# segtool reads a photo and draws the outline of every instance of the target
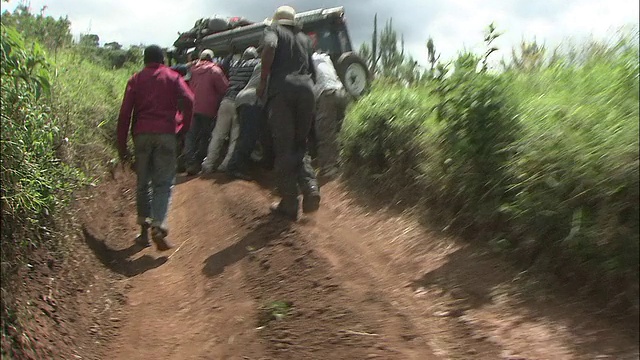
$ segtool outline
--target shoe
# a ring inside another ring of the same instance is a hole
[[[156,246],[157,250],[162,251],[167,251],[175,246],[167,240],[166,241],[166,237],[168,233],[167,231],[158,227],[151,227],[151,233],[152,239]]]
[[[152,246],[149,240],[149,237],[150,236],[141,234],[137,236],[135,240],[135,244],[144,248]]]
[[[195,165],[191,165],[187,166],[186,171],[186,172],[190,177],[199,173],[201,169],[201,166],[197,164],[193,164]]]
[[[200,174],[205,175],[210,175],[214,173],[214,172],[213,168],[205,165],[203,165],[201,169]]]
[[[138,245],[145,248],[151,246],[149,239],[149,232],[150,224],[148,220],[146,220],[144,224],[141,225],[141,229],[140,233],[136,238],[134,242]]]
[[[298,217],[298,209],[296,205],[295,208],[287,208],[281,204],[284,202],[280,201],[282,202],[278,202],[271,204],[270,209],[272,213],[282,216],[292,221],[297,221]]]
[[[244,173],[236,170],[237,171],[228,171],[227,173],[231,178],[238,179],[246,181],[252,181],[252,177],[247,174]]]
[[[310,213],[318,211],[320,203],[321,198],[319,194],[320,193],[313,193],[311,194],[305,195],[303,196],[302,207],[303,213]]]
[[[184,161],[184,157],[181,155],[179,155],[177,159],[176,172],[179,173],[183,173],[186,171],[186,167]]]
[[[302,203],[302,207],[303,213],[310,213],[314,212],[318,210],[321,198],[320,195],[320,191],[317,180],[313,179],[305,182],[304,186],[302,186],[303,199]]]

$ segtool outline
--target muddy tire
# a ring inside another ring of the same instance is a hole
[[[369,89],[371,82],[371,75],[366,64],[359,56],[352,52],[343,53],[337,62],[336,70],[348,94],[354,98],[358,98],[365,94]]]

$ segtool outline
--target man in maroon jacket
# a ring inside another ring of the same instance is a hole
[[[200,55],[200,59],[195,65],[190,68],[191,76],[189,84],[195,95],[195,99],[193,125],[187,134],[185,142],[185,162],[188,175],[195,175],[200,171],[202,162],[207,154],[207,150],[218,110],[221,101],[226,92],[228,85],[228,80],[219,66],[213,62],[214,55],[213,51],[209,49],[204,49]]]
[[[137,207],[138,223],[141,227],[141,234],[136,240],[140,245],[149,246],[149,228],[151,228],[151,236],[159,251],[166,251],[174,246],[165,239],[168,233],[166,221],[173,184],[176,172],[176,134],[185,131],[190,127],[193,111],[194,95],[183,79],[181,75],[164,65],[164,56],[161,47],[153,45],[146,48],[144,52],[145,68],[132,76],[128,81],[120,111],[117,130],[119,156],[122,161],[129,161],[131,156],[127,148],[127,138],[131,127],[135,151],[135,168],[137,176]]]

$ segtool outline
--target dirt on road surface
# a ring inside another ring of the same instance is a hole
[[[121,276],[114,286],[124,291],[125,300],[118,315],[96,331],[112,334],[93,350],[87,348],[76,358],[131,359],[513,359],[638,359],[638,334],[627,324],[604,315],[578,295],[572,296],[518,271],[494,255],[437,231],[424,228],[409,215],[370,207],[352,197],[339,180],[323,186],[321,211],[292,224],[269,214],[268,206],[274,198],[269,191],[253,182],[195,178],[182,179],[175,189],[169,220],[170,238],[177,247],[165,253],[132,245],[136,234],[133,174],[123,174],[121,179],[99,186],[83,220],[85,241],[107,268]]]

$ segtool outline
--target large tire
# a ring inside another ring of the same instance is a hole
[[[352,52],[347,52],[342,54],[337,62],[336,70],[348,94],[357,99],[366,93],[369,89],[371,82],[371,75],[365,62],[356,54]]]

